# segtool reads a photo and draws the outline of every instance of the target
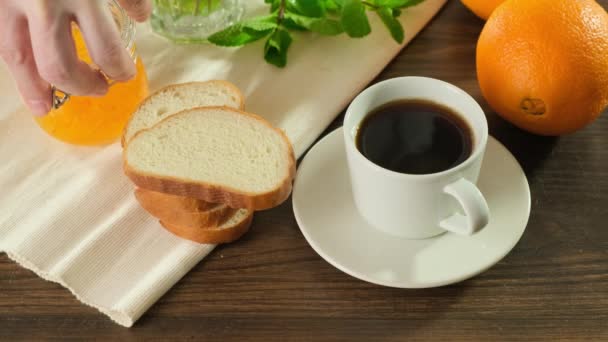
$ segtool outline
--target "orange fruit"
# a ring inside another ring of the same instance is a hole
[[[506,0],[461,0],[463,4],[479,17],[485,20],[489,18],[491,14],[499,5]]]
[[[491,107],[501,116],[524,130],[541,135],[559,135],[569,133],[579,129],[596,119],[608,103],[608,13],[593,0],[508,0],[495,11],[487,22],[479,38],[477,49],[477,76],[482,93]]]

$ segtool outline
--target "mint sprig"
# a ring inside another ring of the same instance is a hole
[[[270,15],[261,17],[252,18],[231,26],[208,37],[208,42],[221,46],[233,47],[245,45],[265,38],[264,57],[267,62],[281,68],[287,64],[287,52],[293,40],[290,31],[309,31],[320,35],[331,36],[344,33],[353,38],[362,38],[372,33],[368,18],[369,12],[378,15],[393,39],[398,43],[402,43],[404,39],[404,30],[398,18],[402,13],[402,9],[419,4],[425,0],[264,0],[270,7]]]
[[[342,5],[340,21],[345,31],[350,37],[357,38],[365,37],[371,33],[371,29],[367,15],[365,6],[361,0],[344,0]]]
[[[208,41],[216,45],[229,47],[240,46],[254,42],[267,36],[278,28],[278,26],[274,16],[268,16],[270,17],[257,18],[239,23],[231,26],[226,29],[216,33],[209,37],[208,36]]]
[[[404,39],[404,31],[402,26],[398,20],[393,9],[386,7],[379,7],[376,11],[382,21],[389,31],[394,40],[398,42],[398,43],[402,43]]]
[[[278,67],[284,67],[287,62],[287,51],[292,42],[292,39],[289,33],[285,30],[279,27],[269,38],[266,43],[264,48],[265,56],[265,60],[269,63],[274,65]]]

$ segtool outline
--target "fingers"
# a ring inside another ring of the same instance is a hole
[[[152,10],[152,6],[150,0],[119,0],[120,5],[124,8],[130,17],[139,22],[145,21],[149,16]]]
[[[76,20],[85,40],[90,55],[97,66],[111,79],[119,81],[125,81],[130,79],[135,76],[136,70],[135,65],[124,46],[117,27],[104,1],[87,1],[82,3],[81,7],[76,15]]]
[[[71,17],[65,13],[52,14],[53,9],[44,9],[44,11],[32,11],[28,13],[28,20],[32,46],[37,68],[41,77],[61,90],[74,95],[96,95],[100,96],[106,93],[108,89],[108,85],[102,74],[77,58],[71,31]],[[52,7],[52,2],[47,5]]]
[[[0,28],[0,56],[8,65],[26,104],[35,114],[43,115],[51,109],[50,83],[68,93],[75,95],[104,95],[108,89],[108,84],[103,74],[79,59],[76,52],[71,31],[72,20],[78,22],[90,54],[94,62],[110,78],[116,80],[127,80],[134,76],[136,72],[134,63],[125,49],[118,31],[105,1],[68,2],[42,1],[29,2],[30,6],[18,6],[10,8],[12,13],[0,13],[2,24]],[[120,0],[126,11],[136,20],[145,20],[149,15],[152,8],[149,0]]]
[[[6,18],[0,31],[0,54],[10,70],[25,105],[32,111],[34,115],[41,116],[47,114],[51,109],[51,93],[49,84],[39,76],[30,42],[30,36],[25,16],[14,16]]]

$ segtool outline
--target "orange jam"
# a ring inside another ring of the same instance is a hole
[[[59,108],[51,111],[45,116],[36,119],[39,125],[50,135],[64,142],[80,145],[98,145],[111,143],[121,136],[123,130],[130,116],[137,106],[148,94],[147,78],[142,61],[138,56],[136,63],[137,73],[134,78],[126,82],[117,82],[109,87],[108,93],[101,97],[89,97],[73,96]],[[73,34],[78,57],[88,63],[92,63],[82,36],[77,28],[73,28]]]

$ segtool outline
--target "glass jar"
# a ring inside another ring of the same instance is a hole
[[[245,10],[244,4],[242,0],[154,0],[154,8],[151,19],[151,25],[155,32],[176,42],[189,43],[204,42],[208,36],[225,28],[239,21],[243,17]]]
[[[35,118],[41,128],[54,137],[67,143],[79,145],[101,145],[114,142],[119,138],[131,115],[138,105],[148,94],[148,86],[146,73],[141,59],[137,56],[134,42],[135,34],[135,26],[132,20],[115,0],[108,1],[111,12],[120,31],[121,37],[125,47],[136,64],[137,73],[133,79],[125,82],[115,82],[108,80],[110,84],[108,93],[101,97],[70,96],[54,90],[54,108],[46,116]],[[72,32],[78,57],[82,60],[92,65],[94,65],[89,55],[83,38],[76,24],[72,24]]]

